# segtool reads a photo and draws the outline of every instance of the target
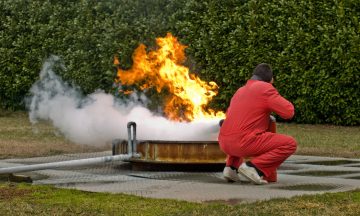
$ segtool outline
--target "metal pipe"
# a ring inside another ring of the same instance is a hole
[[[119,155],[111,156],[107,156],[92,158],[64,161],[38,164],[28,165],[24,165],[16,166],[12,167],[0,168],[0,174],[18,173],[23,172],[40,170],[51,169],[70,167],[85,166],[99,164],[112,162],[116,161],[127,160],[134,157],[139,157],[139,155],[137,154],[131,154],[133,155],[125,154],[121,154]]]
[[[136,138],[136,123],[134,122],[128,122],[127,126],[128,130],[128,154],[130,155],[134,155],[132,154],[136,153],[136,141],[137,143]]]

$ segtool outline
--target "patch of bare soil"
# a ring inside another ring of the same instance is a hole
[[[33,191],[29,189],[26,189],[18,188],[15,186],[11,186],[7,187],[0,187],[0,200],[12,200],[12,199],[26,196],[32,193]]]

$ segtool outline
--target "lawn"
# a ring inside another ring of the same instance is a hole
[[[94,193],[65,189],[61,189],[50,186],[40,186],[25,184],[15,184],[2,181],[0,185],[0,215],[139,215],[360,215],[360,191],[301,196],[288,199],[276,199],[246,204],[247,203],[233,205],[231,199],[229,202],[193,203],[182,201],[144,198],[130,195],[118,194]],[[0,114],[0,158],[31,157],[68,153],[110,150],[109,146],[95,148],[81,145],[77,145],[67,140],[53,128],[49,122],[42,122],[34,127],[30,123],[25,112]],[[278,123],[278,132],[294,136],[298,142],[297,154],[348,157],[360,157],[360,127],[346,127],[322,125],[305,125]]]
[[[88,152],[97,151],[110,150],[110,146],[96,147],[75,144],[65,139],[57,130],[53,128],[50,122],[41,122],[35,125],[32,125],[29,120],[28,114],[23,112],[5,113],[3,112],[0,116],[0,158],[29,157],[54,155],[68,153]]]
[[[360,127],[346,127],[342,126],[322,125],[289,124],[277,124],[278,128],[278,133],[288,134],[292,136],[297,140],[298,144],[298,148],[296,154],[303,155],[331,156],[332,157],[345,157],[356,158],[360,157]]]
[[[247,204],[230,205],[221,203],[194,203],[182,201],[144,198],[130,195],[119,194],[97,193],[85,192],[67,189],[59,189],[49,186],[32,186],[24,184],[17,185],[7,184],[0,184],[0,211],[2,216],[25,215],[85,215],[89,216],[94,215],[158,215],[228,215],[284,215],[288,216],[295,215],[359,215],[360,209],[360,191],[345,192],[339,193],[328,193],[320,195],[310,195],[296,197],[289,199],[275,199],[268,201],[264,201]]]

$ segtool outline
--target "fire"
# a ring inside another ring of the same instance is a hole
[[[156,44],[158,45],[158,49],[147,53],[145,44],[140,44],[135,50],[133,56],[133,66],[128,70],[123,70],[118,67],[116,83],[117,81],[123,85],[129,85],[138,84],[142,90],[155,87],[158,93],[166,89],[170,94],[167,99],[165,104],[163,110],[167,118],[176,121],[191,121],[203,119],[218,119],[226,117],[223,112],[216,112],[211,109],[207,109],[206,106],[217,93],[218,87],[215,82],[205,82],[195,75],[189,73],[189,69],[181,64],[186,60],[185,51],[186,46],[179,43],[176,37],[169,33],[165,37],[156,39]],[[115,57],[114,64],[119,65],[119,60]]]

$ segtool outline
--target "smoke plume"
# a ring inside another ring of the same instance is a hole
[[[72,86],[62,80],[53,70],[55,62],[59,61],[59,57],[53,56],[44,63],[40,75],[40,79],[31,87],[30,91],[32,96],[29,98],[28,103],[30,121],[35,124],[40,120],[49,120],[65,137],[74,142],[79,144],[94,145],[100,145],[111,142],[114,139],[127,139],[127,122],[134,121],[137,125],[137,138],[143,140],[216,140],[218,131],[218,120],[207,120],[188,123],[182,123],[170,121],[163,117],[155,114],[146,108],[139,102],[136,93],[129,99],[120,101],[110,94],[107,94],[102,91],[97,91],[89,95],[84,96],[76,86]]]

